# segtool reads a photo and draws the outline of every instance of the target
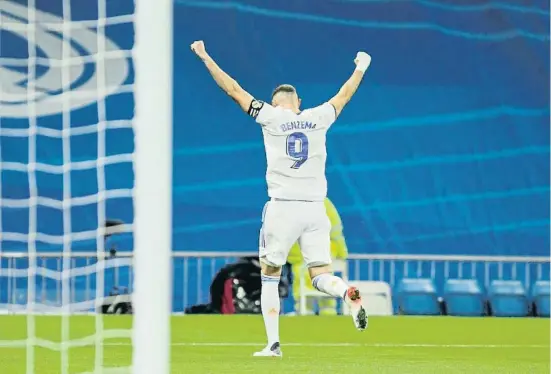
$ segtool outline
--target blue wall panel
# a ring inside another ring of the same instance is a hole
[[[336,93],[353,68],[352,60],[357,50],[366,50],[374,59],[363,85],[328,135],[328,166],[329,194],[341,213],[351,252],[428,254],[549,255],[549,3],[510,1],[498,3],[480,0],[466,5],[461,1],[319,1],[314,9],[309,1],[204,1],[176,0],[174,10],[174,246],[175,250],[255,250],[260,211],[266,199],[265,160],[260,129],[219,90],[189,49],[191,41],[203,38],[211,55],[255,97],[266,100],[277,83],[294,83],[306,106],[318,105]],[[0,32],[0,67],[5,77],[23,76],[7,90],[25,89],[26,64],[14,66],[3,58],[27,59],[27,41],[20,35],[5,28]],[[27,173],[2,168],[2,198],[25,199],[31,194]],[[12,136],[0,135],[1,162],[29,162],[29,138]],[[106,98],[106,120],[114,121],[133,117],[133,94],[123,90]],[[62,139],[42,136],[36,138],[36,160],[44,164],[63,165]],[[72,162],[94,159],[98,156],[97,133],[70,137]],[[2,206],[2,232],[28,233],[29,209]],[[74,197],[98,193],[97,169],[71,171],[71,189]],[[131,188],[133,184],[132,164],[122,163],[105,166],[106,189]],[[106,130],[106,155],[133,152],[133,136],[130,128]],[[62,212],[41,205],[38,209],[38,231],[52,235],[63,234]],[[63,176],[37,171],[38,195],[61,200],[63,193]],[[97,228],[96,204],[71,208],[73,232]],[[28,128],[30,119],[20,109],[18,116],[6,110],[18,106],[3,96],[0,110],[2,130]],[[134,40],[132,23],[106,26],[106,36],[122,50],[132,49]],[[88,105],[71,108],[72,129],[97,123],[99,106],[93,99]],[[107,202],[107,215],[131,222],[133,215],[131,199],[112,199]],[[98,19],[96,2],[71,1],[73,20]],[[1,1],[0,11],[14,22],[27,23],[18,12],[27,5],[23,0]],[[41,17],[61,17],[61,0],[36,1]],[[131,14],[134,8],[130,0],[108,0],[107,16]],[[89,62],[71,88],[76,91],[97,78],[97,65]],[[62,116],[56,112],[36,119],[39,126],[54,129],[62,128]],[[2,251],[26,251],[26,244],[3,239]],[[134,83],[132,61],[128,58],[121,86]],[[73,251],[95,249],[94,240],[74,243]],[[37,39],[37,56],[45,57],[48,50],[44,37]],[[90,56],[94,47],[75,39],[79,53]],[[59,246],[38,241],[38,250],[60,250]],[[37,67],[37,79],[52,72],[53,66]],[[46,98],[56,98],[55,83],[45,90]],[[121,249],[131,249],[131,241],[120,240]],[[53,38],[61,36],[47,29]]]
[[[495,3],[480,1],[468,6],[458,1],[447,2],[319,1],[315,10],[308,1],[284,2],[236,2],[179,0],[176,5],[175,102],[183,105],[175,111],[175,247],[187,249],[254,249],[259,210],[265,200],[264,159],[260,130],[217,88],[201,65],[187,49],[189,40],[204,39],[214,59],[256,97],[266,99],[275,85],[288,82],[296,85],[306,107],[319,104],[335,93],[352,69],[352,60],[357,50],[367,50],[374,58],[363,85],[328,135],[328,165],[329,194],[341,212],[351,252],[544,255],[549,253],[549,97],[547,86],[549,78],[548,5],[528,7],[519,2]],[[209,19],[210,27],[197,20]],[[194,104],[184,109],[184,103]]]

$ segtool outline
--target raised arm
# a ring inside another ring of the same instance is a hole
[[[343,109],[355,93],[363,79],[365,73],[371,62],[371,58],[366,52],[358,52],[355,61],[356,65],[356,69],[334,97],[329,100],[329,103],[332,104],[335,109],[337,118]]]
[[[231,77],[221,69],[206,51],[203,41],[195,41],[191,46],[191,48],[204,63],[209,72],[219,87],[235,101],[245,112],[249,112],[251,108],[251,104],[254,98],[246,91]]]

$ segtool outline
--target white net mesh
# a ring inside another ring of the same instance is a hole
[[[134,111],[132,50],[134,45],[134,6],[132,0],[0,0],[0,7],[0,211],[0,311],[4,314],[23,313],[24,317],[0,316],[0,349],[13,349],[14,360],[2,372],[52,373],[105,372],[105,366],[128,366],[130,361],[106,363],[104,357],[104,339],[123,339],[122,344],[129,351],[131,333],[126,324],[107,326],[98,312],[89,317],[73,317],[76,312],[96,312],[115,298],[109,296],[113,288],[121,286],[121,273],[126,280],[122,286],[130,290],[132,283],[130,258],[123,255],[131,246],[133,171],[133,141],[132,120]],[[108,232],[105,224],[109,218],[119,218],[124,224],[117,226],[117,245],[122,257],[114,258],[108,253],[112,246],[106,239]],[[85,353],[74,351],[74,347],[94,347]],[[128,296],[119,296],[117,300],[128,300]],[[46,313],[57,317],[42,317]]]

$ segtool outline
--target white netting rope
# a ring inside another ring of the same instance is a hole
[[[35,165],[36,157],[36,133],[32,130],[37,128],[37,122],[36,109],[35,105],[30,105],[28,114],[29,116],[29,129],[31,129],[31,133],[28,139],[28,165],[27,174],[28,178],[30,203],[29,208],[29,228],[28,249],[29,263],[27,285],[27,337],[26,360],[26,368],[27,374],[34,374],[36,335],[36,330],[34,312],[36,300],[36,291],[35,287],[36,277],[36,249],[37,215],[36,196],[38,196]],[[36,16],[35,12],[31,10],[35,8],[35,0],[30,0],[28,4],[29,8],[27,29],[28,51],[28,57],[36,56],[36,52],[35,48],[36,44],[35,36]],[[36,65],[32,64],[28,59],[27,64],[29,81],[27,85],[27,101],[32,103],[36,89]]]
[[[107,18],[105,0],[98,1],[98,20],[71,21],[71,0],[62,0],[63,13],[61,18],[35,9],[36,0],[29,0],[26,7],[9,1],[0,1],[0,29],[20,35],[24,35],[28,41],[28,55],[25,59],[0,56],[0,66],[23,67],[27,69],[28,80],[24,92],[6,92],[0,90],[0,102],[16,102],[24,97],[29,104],[27,112],[29,127],[24,129],[4,127],[5,120],[0,125],[0,137],[28,139],[28,163],[0,161],[0,177],[3,171],[14,171],[28,174],[29,198],[3,198],[0,185],[0,208],[29,208],[29,226],[28,233],[4,231],[0,213],[0,259],[2,255],[2,241],[22,242],[27,245],[28,269],[22,269],[0,266],[0,277],[7,277],[13,287],[16,279],[27,279],[27,297],[26,306],[8,300],[8,304],[0,304],[0,308],[12,312],[24,312],[27,316],[27,340],[0,341],[0,347],[15,347],[26,348],[26,373],[35,373],[35,346],[60,352],[60,374],[69,373],[69,348],[95,345],[94,373],[103,372],[103,341],[109,338],[131,338],[131,330],[104,330],[102,314],[95,313],[95,334],[71,340],[69,316],[74,313],[100,309],[104,304],[130,300],[129,295],[105,296],[105,269],[132,265],[131,257],[110,259],[105,255],[104,238],[110,231],[102,226],[106,220],[105,205],[107,199],[133,197],[132,189],[106,189],[105,166],[133,162],[133,153],[106,155],[106,132],[112,129],[132,128],[132,120],[108,121],[106,114],[105,98],[114,93],[132,92],[134,85],[125,83],[109,83],[106,77],[106,61],[132,58],[132,51],[115,48],[105,35],[106,26],[133,22],[133,14]],[[42,94],[38,88],[45,77],[37,77],[38,65],[54,69],[61,77],[62,91],[51,104],[61,113],[62,129],[55,129],[39,126],[36,99]],[[57,343],[36,336],[35,313],[62,314],[61,342]],[[97,133],[97,159],[73,162],[71,158],[71,136]],[[37,162],[37,136],[62,139],[63,166]],[[71,225],[71,207],[97,204],[98,229],[73,233]],[[71,194],[71,171],[96,169],[98,185],[97,193],[75,197]],[[38,232],[38,206],[61,210],[63,218],[63,235],[54,235]],[[38,28],[60,33],[63,42],[60,56],[37,57],[37,32]],[[72,261],[72,245],[74,241],[96,239],[97,261],[91,265],[76,267]],[[61,175],[63,179],[63,198],[59,200],[40,195],[36,178],[36,172]],[[98,123],[71,128],[71,102],[97,104]],[[63,246],[61,271],[38,265],[37,242]],[[61,305],[50,305],[37,299],[36,285],[37,275],[45,279],[52,279],[61,284]],[[71,280],[76,276],[93,276],[97,279],[95,299],[77,302],[72,299]],[[76,92],[71,91],[71,83],[74,75],[82,74],[85,64],[95,63],[97,85],[81,88]],[[75,52],[70,42],[74,34],[96,37],[96,49],[83,56]],[[130,232],[133,225],[127,224],[116,227],[116,232]],[[29,21],[22,23],[21,18]]]

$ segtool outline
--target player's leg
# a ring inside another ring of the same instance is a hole
[[[348,305],[352,314],[356,327],[361,331],[367,327],[367,314],[361,303],[361,297],[357,288],[351,287],[341,278],[333,274],[331,267],[330,236],[330,222],[326,215],[324,204],[311,203],[311,208],[308,209],[311,216],[310,225],[301,236],[299,240],[303,257],[308,267],[313,286],[320,291],[337,298],[342,298]]]
[[[358,330],[362,331],[366,329],[368,324],[368,318],[366,310],[363,308],[361,296],[359,291],[356,287],[350,286],[341,278],[333,274],[330,266],[326,265],[322,266],[315,266],[309,267],[309,271],[314,287],[320,291],[335,297],[341,298],[347,303],[355,325]],[[312,254],[313,258],[318,255]]]
[[[279,283],[281,275],[282,267],[269,265],[264,262],[261,256],[261,309],[265,326],[266,333],[268,344],[263,350],[255,353],[254,356],[266,356],[277,357],[282,355],[280,347],[279,330],[280,299],[279,296]]]
[[[296,240],[299,234],[284,204],[289,204],[291,203],[271,201],[265,205],[263,216],[263,223],[260,235],[259,246],[259,257],[261,264],[261,308],[267,336],[268,344],[263,350],[254,354],[256,356],[281,356],[279,333],[279,318],[280,310],[279,283],[281,275],[282,267],[285,263],[291,246]]]
[[[309,203],[304,203],[304,211],[306,211],[310,219],[309,224],[299,238],[299,242],[303,258],[308,267],[313,286],[320,291],[336,297],[345,297],[348,286],[341,278],[334,276],[331,269],[330,236],[331,224],[327,216],[323,202],[313,202]]]

